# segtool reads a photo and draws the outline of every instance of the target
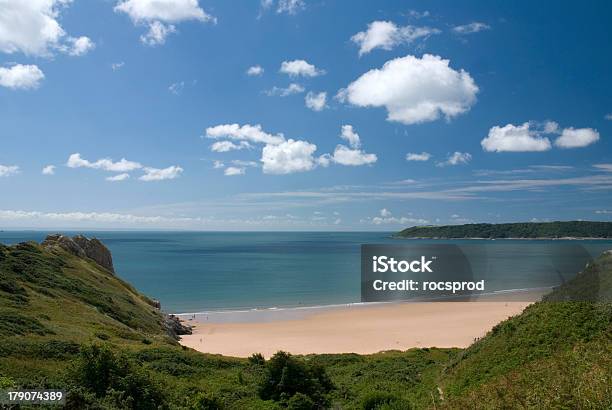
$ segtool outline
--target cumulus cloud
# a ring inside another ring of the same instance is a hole
[[[377,161],[377,155],[367,153],[360,149],[361,145],[360,136],[356,133],[351,125],[343,125],[341,128],[341,133],[340,137],[348,142],[349,146],[339,144],[336,147],[333,154],[329,157],[324,155],[320,159],[321,165],[326,166],[329,160],[341,165],[350,166],[358,166],[371,164]]]
[[[113,176],[107,177],[106,180],[112,182],[118,182],[123,181],[129,179],[130,175],[127,173],[123,173]]]
[[[384,217],[388,217],[392,216],[392,213],[388,210],[385,208],[384,208],[380,210],[380,216]]]
[[[214,161],[213,162],[213,168],[216,169],[224,168],[225,166],[225,164],[221,161],[216,160]]]
[[[270,89],[265,91],[265,94],[269,96],[279,96],[284,97],[295,94],[303,93],[306,89],[301,85],[296,83],[292,83],[284,88],[275,86]]]
[[[490,129],[488,136],[481,141],[481,145],[485,151],[496,152],[515,152],[546,151],[551,149],[552,145],[549,139],[544,135],[558,135],[554,143],[558,148],[575,148],[584,147],[599,141],[599,134],[596,129],[588,128],[582,128],[576,129],[572,127],[561,129],[557,122],[548,120],[543,123],[539,123],[535,121],[526,122],[518,126],[511,124],[501,127],[496,125]]]
[[[443,116],[449,119],[467,112],[475,102],[478,88],[471,76],[464,70],[456,71],[449,66],[449,61],[433,55],[426,54],[421,58],[410,55],[387,61],[381,69],[374,69],[365,73],[338,94],[339,99],[360,107],[385,107],[388,112],[387,120],[408,124],[422,123],[435,120]]]
[[[85,36],[80,37],[76,38],[71,37],[67,40],[69,44],[65,50],[69,55],[76,56],[81,56],[87,54],[91,50],[95,48],[94,42],[89,38]]]
[[[55,168],[57,168],[53,165],[48,165],[44,167],[43,166],[42,173],[44,175],[54,175],[55,173]]]
[[[127,172],[139,169],[143,167],[142,164],[133,161],[129,161],[123,158],[119,161],[115,162],[108,158],[105,158],[92,162],[81,157],[80,153],[75,153],[70,155],[66,165],[71,168],[83,168],[100,169],[112,172]]]
[[[452,166],[469,163],[472,157],[470,153],[464,153],[456,151],[448,156],[447,161],[437,163],[437,166],[441,167],[446,166]]]
[[[252,66],[247,69],[246,74],[249,76],[259,76],[263,75],[264,71],[264,68],[258,65],[254,65],[256,66]]]
[[[203,22],[209,22],[216,23],[216,18],[204,11],[199,5],[197,0],[120,0],[114,8],[115,11],[124,13],[128,15],[135,25],[147,25],[149,29],[147,33],[141,36],[141,40],[143,43],[151,46],[164,44],[167,36],[172,33],[176,32],[175,24],[184,21],[193,20]]]
[[[274,144],[279,144],[286,140],[282,134],[272,134],[265,132],[260,124],[254,125],[246,124],[241,126],[235,123],[233,124],[224,124],[206,128],[206,137],[215,139],[224,138],[235,140],[244,141],[253,143]]]
[[[183,90],[185,85],[184,81],[179,81],[181,82],[176,82],[171,84],[168,88],[169,92],[170,92],[175,95],[179,95]]]
[[[452,31],[457,34],[462,35],[476,33],[482,31],[491,29],[490,25],[480,22],[474,22],[467,24],[463,25],[459,25],[452,28]]]
[[[309,91],[305,97],[305,106],[314,111],[322,111],[326,107],[327,93],[325,92],[314,93]]]
[[[555,145],[560,148],[576,148],[585,147],[599,141],[600,136],[596,129],[588,128],[582,128],[576,129],[572,127],[564,129],[559,137],[555,141]]]
[[[211,144],[211,151],[216,152],[228,152],[234,150],[240,150],[246,148],[250,148],[251,146],[248,141],[241,141],[237,144],[231,141],[219,141]]]
[[[485,151],[494,152],[527,152],[546,151],[551,149],[551,144],[549,139],[540,135],[541,133],[537,130],[532,128],[531,123],[527,122],[518,126],[511,124],[501,127],[496,125],[489,130],[488,136],[481,141],[481,145]],[[549,129],[553,129],[553,125],[548,125]]]
[[[604,118],[607,120],[612,120],[612,113],[609,113],[605,115]]]
[[[9,166],[0,164],[0,177],[6,177],[17,174],[20,170],[18,166],[13,165]]]
[[[94,47],[93,42],[87,37],[83,36],[74,38],[68,35],[59,23],[58,19],[63,9],[70,4],[71,0],[38,0],[34,1],[28,0],[1,1],[0,24],[0,51],[10,54],[20,52],[30,56],[41,56],[48,57],[52,55],[54,51],[58,51],[73,55],[83,55]]]
[[[268,144],[263,148],[261,160],[263,164],[263,172],[267,174],[287,174],[297,172],[302,172],[311,170],[317,165],[313,155],[317,148],[315,144],[312,144],[306,141],[290,139],[279,144],[275,145]]]
[[[407,153],[406,156],[406,160],[409,161],[427,161],[431,158],[431,154],[426,152],[422,152],[420,153]]]
[[[166,168],[161,169],[149,167],[144,168],[145,174],[140,177],[139,176],[139,180],[147,182],[154,181],[170,180],[177,178],[182,174],[183,170],[180,166],[171,166]]]
[[[304,60],[294,60],[290,61],[283,61],[279,71],[292,77],[297,77],[301,76],[306,77],[314,77],[325,74],[324,70],[320,69]]]
[[[229,176],[234,176],[243,175],[246,173],[246,169],[243,167],[237,167],[229,166],[231,167],[227,167],[224,171],[224,175]]]
[[[428,27],[417,27],[409,25],[401,27],[389,21],[375,21],[369,24],[366,31],[359,32],[351,37],[351,41],[359,46],[359,55],[362,56],[377,48],[385,50],[390,50],[394,47],[403,43],[409,44],[420,38],[425,38],[433,34],[440,33],[440,30]]]
[[[35,65],[27,65],[17,64],[8,68],[4,67],[0,67],[0,86],[15,90],[20,89],[34,89],[39,87],[41,82],[45,77],[42,71]]]

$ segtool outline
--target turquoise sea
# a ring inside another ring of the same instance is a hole
[[[612,248],[612,241],[594,240],[574,241],[550,240],[456,240],[452,241],[398,240],[390,238],[391,233],[367,232],[184,232],[115,231],[81,232],[63,231],[69,235],[82,234],[100,239],[111,249],[117,274],[151,297],[160,300],[164,310],[173,313],[284,307],[333,305],[360,302],[360,244],[452,243],[467,247],[472,252],[485,255],[480,269],[488,271],[489,284],[493,290],[504,290],[555,286],[558,282],[554,260],[570,246],[579,246],[593,256]],[[0,231],[0,243],[9,244],[31,240],[42,241],[49,232],[35,231]]]

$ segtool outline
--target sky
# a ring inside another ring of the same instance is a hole
[[[565,220],[612,220],[612,103],[610,2],[353,1],[279,0],[232,2],[217,0],[0,0],[0,229],[121,229],[394,231],[412,225]]]

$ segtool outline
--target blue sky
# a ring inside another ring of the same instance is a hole
[[[278,0],[235,2],[208,0],[0,0],[0,228],[89,228],[235,230],[393,230],[418,224],[547,220],[612,220],[612,96],[609,3],[601,2],[357,2]]]

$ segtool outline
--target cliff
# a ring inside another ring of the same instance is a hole
[[[59,247],[77,256],[82,258],[86,257],[91,259],[99,265],[113,273],[115,272],[113,264],[111,252],[102,242],[95,238],[90,239],[80,235],[70,237],[59,234],[48,235],[42,243],[42,247],[49,248]]]

